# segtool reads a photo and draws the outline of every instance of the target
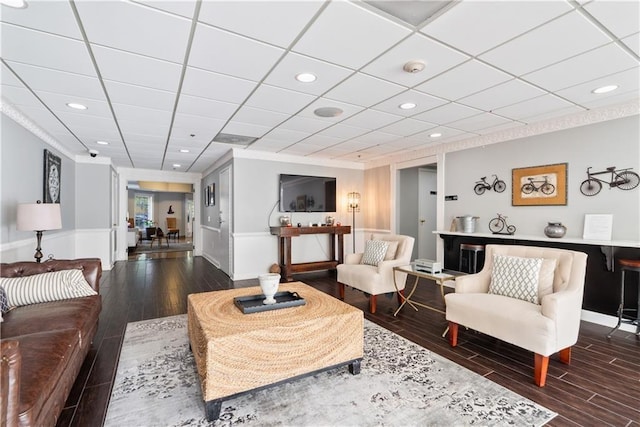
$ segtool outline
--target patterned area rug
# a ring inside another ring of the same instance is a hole
[[[365,319],[365,351],[360,374],[353,376],[343,367],[239,397],[223,402],[220,419],[213,423],[206,422],[200,386],[193,357],[189,349],[186,314],[128,324],[106,419],[105,426],[324,426],[432,426],[489,425],[540,426],[552,419],[555,413],[411,342]]]

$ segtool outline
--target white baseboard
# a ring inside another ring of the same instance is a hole
[[[582,310],[581,315],[581,320],[613,328],[617,323],[618,318],[615,316],[594,312],[586,310]],[[623,323],[619,329],[627,332],[636,333],[636,328],[634,325]]]

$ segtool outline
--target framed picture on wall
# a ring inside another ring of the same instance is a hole
[[[512,169],[512,206],[518,206],[567,205],[567,163],[555,164],[531,167]]]
[[[61,181],[61,158],[57,156],[48,150],[44,149],[44,168],[43,197],[44,203],[60,203]]]
[[[214,183],[209,186],[209,205],[211,206],[215,206],[215,183]]]
[[[210,195],[210,187],[208,184],[204,189],[204,202],[205,206],[210,206],[210,201],[209,203],[210,198],[209,193]]]

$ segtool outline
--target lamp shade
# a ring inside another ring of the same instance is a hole
[[[17,210],[17,229],[27,231],[41,231],[58,229],[62,229],[61,218],[60,204],[56,203],[33,203],[31,204],[19,204]]]
[[[348,210],[351,211],[359,211],[360,207],[360,194],[357,192],[351,192],[347,194]]]

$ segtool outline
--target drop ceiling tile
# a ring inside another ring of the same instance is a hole
[[[358,151],[368,148],[372,146],[376,145],[376,142],[364,142],[357,140],[353,140],[349,141],[346,141],[339,144],[334,147],[335,148],[343,150],[347,152]]]
[[[131,105],[135,105],[148,108],[153,108],[165,111],[173,111],[176,96],[174,92],[152,89],[145,87],[121,83],[113,81],[105,80],[104,82],[107,92],[112,103]]]
[[[290,51],[266,78],[265,83],[276,86],[314,95],[320,95],[338,84],[353,72],[352,70],[291,52]],[[307,72],[316,75],[317,79],[313,82],[307,83],[299,82],[295,77],[298,73]]]
[[[638,66],[638,62],[613,42],[604,46],[523,76],[524,79],[550,91],[562,89]]]
[[[398,115],[390,114],[375,110],[367,109],[349,118],[341,123],[344,124],[365,129],[371,130],[379,128],[403,119],[403,117]]]
[[[486,135],[511,129],[527,125],[525,123],[514,121],[510,121],[512,122],[500,123],[475,131],[481,135]]]
[[[369,130],[353,126],[351,126],[341,123],[339,123],[321,131],[320,134],[337,138],[341,139],[341,140],[353,138],[363,134],[369,132]]]
[[[374,145],[375,144],[380,144],[400,138],[396,135],[378,131],[374,131],[367,134],[359,136],[357,139],[357,141],[362,143]]]
[[[172,135],[179,137],[185,137],[194,133],[194,139],[198,141],[202,140],[211,141],[216,134],[224,127],[226,120],[214,119],[201,116],[182,114],[176,114],[172,131]]]
[[[3,86],[13,86],[21,88],[24,88],[24,85],[20,81],[3,61],[0,65],[0,81]]]
[[[340,1],[330,3],[322,12],[316,21],[293,47],[294,51],[354,69],[358,69],[411,33],[409,29],[401,26],[353,3]]]
[[[2,7],[1,21],[15,24],[21,26],[45,32],[64,36],[82,40],[82,36],[69,3],[60,1],[30,1],[27,8],[20,9],[9,7]]]
[[[319,149],[323,149],[339,144],[342,140],[338,138],[328,136],[326,135],[316,134],[312,135],[304,141],[305,143],[316,146]]]
[[[416,120],[408,118],[392,124],[379,129],[379,131],[399,136],[407,136],[411,135],[436,127],[437,125],[433,123],[429,123],[425,121]]]
[[[274,140],[289,145],[300,141],[309,136],[309,133],[291,130],[279,128],[275,128],[263,137],[269,140]]]
[[[362,69],[365,73],[409,87],[413,87],[428,79],[469,59],[469,57],[424,36],[420,34],[413,34]],[[425,65],[425,70],[415,73],[409,73],[403,70],[403,65],[409,61],[422,61]]]
[[[474,59],[466,62],[416,87],[415,90],[446,99],[454,101],[464,97],[512,79],[510,75],[488,65],[482,63]]]
[[[573,9],[568,3],[556,1],[533,1],[529,2],[519,1],[482,2],[465,1],[456,3],[454,7],[424,27],[421,32],[433,37],[470,54],[476,55],[486,51],[530,30],[539,25]]]
[[[98,79],[86,76],[60,71],[11,62],[9,62],[9,66],[16,71],[29,87],[34,90],[41,90],[50,91],[55,90],[55,93],[65,94],[75,98],[75,102],[81,102],[80,99],[91,99],[104,100],[104,93]]]
[[[389,82],[358,72],[340,84],[324,95],[325,98],[332,99],[366,107],[370,105],[376,104],[406,90],[405,87]]]
[[[268,132],[273,128],[269,127],[252,124],[244,123],[238,121],[232,120],[223,127],[222,132],[227,134],[238,135],[253,137],[259,138]]]
[[[81,1],[75,3],[84,26],[89,42],[177,63],[182,63],[184,59],[191,26],[190,20],[150,8],[139,4],[127,2],[95,1]]]
[[[423,132],[405,138],[413,141],[417,141],[426,144],[432,144],[458,136],[462,135],[466,135],[470,137],[476,134],[471,134],[461,130],[449,127],[443,126],[438,126]],[[441,136],[432,136],[430,135],[441,134]]]
[[[248,147],[247,149],[272,152],[277,152],[293,143],[290,141],[286,141],[282,139],[278,138],[269,138],[263,137]]]
[[[473,108],[452,102],[411,117],[415,119],[438,124],[444,124],[483,113],[481,112],[483,111]]]
[[[157,124],[162,127],[168,127],[172,116],[172,111],[167,111],[123,104],[118,104],[112,103],[116,118],[120,121],[134,121],[143,124],[147,124],[151,126]]]
[[[173,91],[177,90],[181,73],[181,65],[115,49],[92,45],[92,49],[103,78],[108,80],[162,90]]]
[[[325,120],[316,119],[307,117],[297,116],[291,118],[281,125],[280,124],[280,128],[285,129],[298,131],[307,133],[312,134],[322,130],[332,125],[332,122]]]
[[[393,97],[374,106],[372,108],[379,111],[406,116],[412,116],[417,114],[447,103],[446,100],[413,90],[409,90]],[[399,109],[399,105],[409,102],[417,104],[415,108],[408,110]]]
[[[546,92],[520,80],[515,79],[499,85],[473,95],[460,99],[459,103],[487,111],[489,111],[527,100],[545,94]]]
[[[189,57],[189,66],[255,81],[261,81],[267,73],[284,53],[283,49],[202,24],[198,24],[196,30]]]
[[[175,1],[159,0],[161,1],[153,0],[132,0],[132,1],[158,9],[164,10],[164,11],[182,16],[188,18],[192,18],[194,14],[195,10],[196,1],[187,1],[183,0]]]
[[[206,1],[202,3],[199,17],[199,21],[203,22],[257,39],[283,47],[288,47],[308,23],[324,2],[320,1],[304,1],[300,2],[284,1],[244,1],[240,2],[228,1]]]
[[[626,1],[596,0],[585,5],[584,9],[596,19],[610,30],[613,34],[619,38],[623,38],[637,32],[640,27],[640,3],[637,1]]]
[[[113,117],[104,117],[91,115],[88,110],[82,112],[70,112],[56,111],[56,116],[58,117],[73,131],[75,127],[82,128],[91,127],[97,130],[101,130],[104,129],[110,131],[115,128]]]
[[[285,148],[280,151],[280,153],[284,154],[304,156],[312,153],[318,150],[318,147],[313,145],[297,144],[293,145]]]
[[[213,100],[196,96],[181,94],[176,111],[176,112],[182,114],[199,116],[223,120],[228,120],[238,108],[239,104]]]
[[[625,38],[621,40],[624,44],[632,50],[636,55],[640,56],[640,33],[636,33],[633,35]]]
[[[481,59],[485,60],[502,69],[519,76],[555,63],[569,57],[603,45],[611,41],[606,34],[577,12],[572,12],[534,30],[480,56]]]
[[[51,134],[57,133],[68,134],[69,132],[60,122],[59,120],[43,107],[32,107],[23,105],[17,108],[24,114],[44,130]]]
[[[27,89],[23,87],[11,86],[5,85],[3,81],[1,89],[2,98],[7,100],[13,105],[17,107],[23,106],[27,106],[35,108],[43,108],[42,103]]]
[[[635,68],[619,73],[617,73],[565,89],[558,91],[558,95],[583,106],[590,102],[599,102],[614,96],[631,91],[638,91],[640,84],[640,67]],[[615,91],[602,94],[594,94],[592,91],[597,88],[602,87],[608,85],[617,85],[619,88]]]
[[[238,104],[242,103],[253,90],[256,86],[255,82],[243,79],[227,76],[190,67],[187,68],[182,88],[182,94],[197,96],[215,100]]]
[[[169,121],[159,122],[148,121],[144,122],[127,119],[124,120],[120,118],[118,122],[121,130],[127,141],[130,134],[144,135],[156,138],[160,141],[166,142],[169,130]]]
[[[70,108],[65,104],[72,102],[78,102],[78,100],[65,94],[51,93],[39,90],[35,91],[38,96],[50,109],[56,113],[60,112],[64,113],[71,112],[76,112],[76,110]],[[102,117],[113,119],[113,116],[107,102],[105,101],[90,99],[83,99],[79,101],[88,108],[82,111],[78,111],[78,114]]]
[[[255,91],[247,101],[246,105],[277,112],[293,114],[300,110],[313,101],[316,97],[314,96],[263,84]]]
[[[289,116],[288,114],[280,113],[262,109],[246,106],[242,106],[237,112],[232,119],[242,122],[249,123],[254,123],[260,125],[273,127],[285,121]]]
[[[495,109],[492,112],[501,116],[525,122],[532,122],[534,118],[541,119],[540,115],[563,111],[565,115],[571,112],[583,111],[583,109],[554,95],[548,94],[502,108]]]
[[[481,130],[505,124],[511,123],[511,120],[489,113],[484,113],[479,115],[478,115],[450,123],[448,127],[468,132],[477,132]]]
[[[599,98],[589,101],[583,103],[582,106],[586,108],[591,109],[608,106],[615,105],[621,103],[632,101],[636,101],[637,102],[640,97],[640,90],[632,90],[632,91],[617,93],[619,94],[612,95],[606,98]]]
[[[82,41],[15,26],[11,24],[1,23],[0,28],[2,39],[2,58],[7,61],[14,61],[26,64],[95,77],[96,73],[85,46]],[[32,48],[25,48],[25,46],[32,46]]]

